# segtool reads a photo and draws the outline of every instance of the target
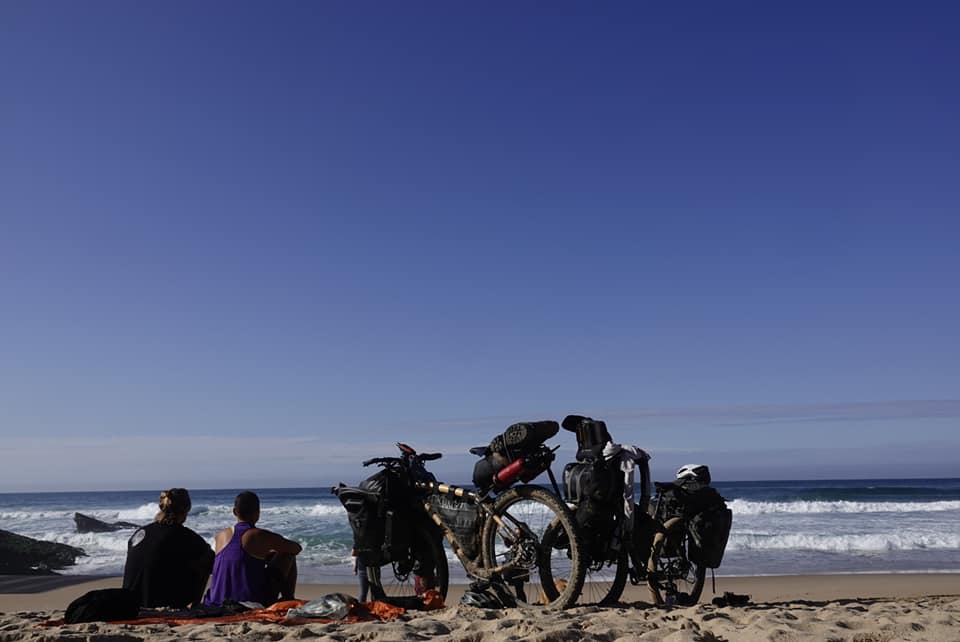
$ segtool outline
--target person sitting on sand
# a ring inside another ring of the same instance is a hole
[[[160,510],[153,523],[137,529],[129,539],[122,586],[138,595],[142,606],[183,608],[193,604],[199,604],[214,562],[214,552],[206,541],[196,533],[183,525],[191,508],[191,501],[188,491],[183,488],[172,488],[161,493],[159,503]]]
[[[293,600],[297,578],[296,555],[302,551],[301,545],[272,532],[254,526],[260,517],[260,500],[254,492],[246,491],[236,496],[233,512],[238,521],[236,525],[218,532],[215,537],[216,554],[210,588],[203,602],[210,606],[220,605],[229,600],[240,602],[256,602],[266,606],[274,603],[279,595],[281,600]]]

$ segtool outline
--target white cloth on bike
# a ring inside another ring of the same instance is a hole
[[[623,499],[624,503],[624,514],[623,531],[625,535],[632,532],[634,503],[633,496],[633,491],[636,463],[649,460],[650,456],[647,452],[635,445],[624,445],[607,442],[603,450],[603,458],[609,461],[618,460],[619,466],[624,475]]]

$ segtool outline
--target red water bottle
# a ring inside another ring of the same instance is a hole
[[[505,488],[511,485],[518,477],[524,469],[524,458],[517,459],[496,473],[494,477],[494,485],[499,488]]]

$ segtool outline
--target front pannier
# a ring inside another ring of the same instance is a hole
[[[366,565],[376,566],[405,557],[411,545],[412,531],[410,517],[412,513],[409,503],[404,496],[404,485],[394,472],[383,470],[361,482],[359,488],[337,487],[334,491],[347,511],[350,524],[354,534],[354,547],[358,559]]]
[[[381,562],[385,531],[385,521],[381,513],[381,504],[379,496],[371,496],[370,492],[361,489],[342,486],[334,490],[347,512],[350,525],[354,535],[354,550],[359,561],[366,565],[378,566]]]
[[[383,540],[381,548],[380,564],[404,558],[410,546],[412,537],[411,515],[413,514],[406,492],[406,486],[396,473],[389,470],[382,470],[360,483],[360,488],[376,493],[380,498],[379,512],[383,523]]]

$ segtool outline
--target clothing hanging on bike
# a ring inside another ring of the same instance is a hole
[[[632,531],[633,525],[634,502],[633,491],[636,470],[639,468],[641,472],[641,505],[645,504],[649,496],[649,468],[647,463],[651,456],[638,446],[617,444],[611,441],[606,443],[603,450],[603,456],[606,461],[617,463],[623,474],[623,513],[625,518],[623,524],[624,533],[628,534]]]

